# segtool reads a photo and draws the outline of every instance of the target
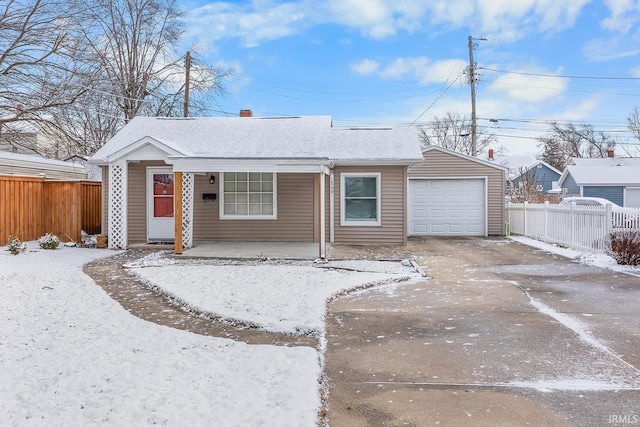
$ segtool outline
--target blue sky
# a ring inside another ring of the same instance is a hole
[[[226,82],[227,93],[211,105],[211,116],[237,115],[240,109],[251,109],[256,116],[332,115],[334,126],[427,126],[435,116],[442,117],[450,110],[471,117],[471,96],[464,72],[469,63],[468,35],[477,39],[474,57],[479,73],[476,102],[478,125],[496,134],[508,154],[539,154],[537,138],[547,132],[547,121],[590,123],[598,130],[612,133],[633,155],[640,156],[640,146],[626,128],[626,118],[640,101],[640,0],[329,0],[208,2],[201,0],[180,0],[187,12],[187,45],[196,47],[209,62],[234,67],[235,75]]]

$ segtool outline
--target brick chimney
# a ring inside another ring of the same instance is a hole
[[[240,109],[239,117],[253,117],[253,115],[252,110],[246,109],[242,109],[241,111]]]
[[[613,158],[614,156],[614,150],[613,148],[609,148],[607,152],[607,157]]]
[[[494,159],[494,151],[493,149],[489,149],[488,152],[488,159],[489,161],[493,161]]]

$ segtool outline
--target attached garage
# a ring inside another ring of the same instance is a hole
[[[423,162],[418,165],[410,166],[408,170],[408,216],[407,220],[409,236],[483,236],[504,234],[505,168],[488,161],[477,159],[438,147],[429,147],[423,151]]]
[[[417,236],[426,235],[459,235],[486,236],[486,212],[485,179],[481,178],[467,179],[444,179],[420,178],[409,180],[409,222],[410,230],[409,235]]]

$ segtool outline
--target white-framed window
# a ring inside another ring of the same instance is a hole
[[[226,172],[222,174],[220,208],[220,219],[277,219],[276,195],[277,183],[277,177],[275,173],[267,172]]]
[[[341,210],[341,226],[381,226],[381,173],[343,173],[340,175],[341,185],[341,198],[340,202]]]

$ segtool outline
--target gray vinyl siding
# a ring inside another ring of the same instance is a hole
[[[102,166],[102,204],[102,230],[101,234],[108,235],[108,229],[109,207],[109,166]]]
[[[578,196],[582,195],[580,191],[580,188],[570,174],[567,174],[562,185],[562,188],[566,188],[566,195],[578,195]]]
[[[338,167],[334,168],[335,236],[335,243],[364,244],[406,244],[406,176],[406,166],[359,166],[357,167]],[[381,173],[381,226],[340,226],[341,197],[340,188],[340,174],[352,172],[373,173]],[[327,218],[327,233],[329,228],[329,222]],[[327,195],[327,209],[329,204]]]
[[[583,197],[597,197],[606,199],[620,206],[624,206],[624,191],[623,187],[617,186],[583,186]]]
[[[313,242],[315,235],[314,201],[316,192],[315,187],[316,180],[314,174],[290,173],[277,173],[277,219],[256,220],[234,219],[219,219],[220,197],[220,179],[219,174],[214,174],[217,182],[213,185],[209,183],[210,174],[195,176],[194,195],[193,241],[284,241]],[[217,201],[203,201],[202,193],[217,193]]]
[[[544,164],[538,164],[521,175],[513,180],[514,187],[518,187],[519,183],[523,176],[529,176],[533,177],[533,181],[538,185],[541,185],[543,188],[543,192],[545,193],[552,189],[552,185],[554,181],[558,181],[560,177],[558,173],[552,170]]]
[[[487,235],[503,235],[505,220],[505,171],[475,161],[444,152],[433,150],[424,152],[424,160],[421,164],[410,166],[408,170],[408,178],[417,177],[459,178],[476,177],[487,177]]]

